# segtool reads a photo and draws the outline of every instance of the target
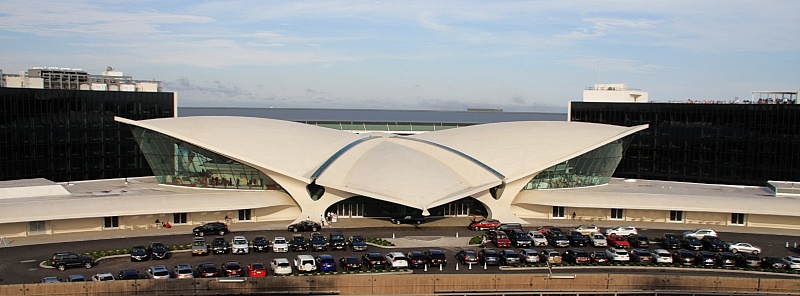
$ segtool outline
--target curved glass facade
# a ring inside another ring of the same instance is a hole
[[[628,142],[627,137],[612,142],[569,160],[546,169],[541,172],[525,185],[524,190],[570,188],[592,186],[608,183],[617,166],[622,158],[624,150]]]
[[[249,189],[278,190],[282,189],[272,179],[258,170],[221,155],[209,151],[191,144],[153,131],[134,126],[132,128],[133,134],[159,183],[184,186],[231,189]]]

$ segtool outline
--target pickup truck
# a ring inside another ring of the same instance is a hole
[[[196,237],[193,239],[192,246],[192,256],[199,255],[208,255],[209,253],[209,247],[208,245],[202,237]]]
[[[312,272],[317,270],[316,262],[312,255],[297,255],[297,257],[294,261],[295,268],[300,272]]]
[[[395,217],[390,220],[394,224],[398,224],[398,225],[402,223],[414,224],[418,225],[427,222],[427,218],[426,217],[418,216],[414,216],[406,215],[408,216],[399,217]]]

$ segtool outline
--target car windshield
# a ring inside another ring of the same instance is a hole
[[[540,233],[534,233],[533,236],[533,238],[544,238],[544,235]]]
[[[236,239],[232,242],[235,244],[247,244],[247,241],[244,239]]]
[[[194,241],[193,244],[195,246],[200,246],[205,245],[205,241],[199,240],[198,241]]]
[[[166,276],[170,273],[168,271],[164,270],[156,270],[154,273],[155,276]]]
[[[359,237],[352,237],[352,242],[363,242],[363,238]]]
[[[179,274],[188,274],[192,273],[191,269],[185,268],[179,268],[178,271]]]
[[[338,236],[339,235],[335,236],[333,236],[332,235],[331,240],[335,242],[343,241],[344,239],[344,237],[342,236]]]
[[[254,238],[253,242],[256,243],[265,243],[267,241],[265,237],[257,237],[255,238]]]
[[[290,266],[288,262],[281,262],[276,265],[279,267],[283,267],[283,268],[287,267],[291,267]]]
[[[301,243],[305,241],[305,238],[303,237],[294,237],[293,240],[295,242]]]
[[[627,255],[627,252],[623,250],[617,250],[614,252],[618,255]]]
[[[278,239],[275,239],[275,244],[285,244],[286,242],[286,240],[282,238]]]
[[[134,247],[132,250],[133,253],[138,253],[145,252],[145,251],[144,247]]]
[[[496,234],[496,238],[500,239],[507,238],[509,237],[504,233],[499,232],[497,233]]]
[[[154,249],[152,250],[163,250],[167,248],[164,245],[160,244],[154,244],[152,248]]]

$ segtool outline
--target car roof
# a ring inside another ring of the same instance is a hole
[[[302,260],[309,259],[313,259],[313,256],[304,254],[300,255],[297,255],[298,260],[299,259],[304,259]]]
[[[321,259],[333,259],[333,256],[326,254],[321,255],[317,256]]]
[[[272,260],[276,262],[279,263],[287,263],[290,261],[286,258],[276,258]]]

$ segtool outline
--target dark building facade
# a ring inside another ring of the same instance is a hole
[[[138,120],[171,117],[175,116],[175,95],[169,92],[135,92],[8,88],[0,87],[0,180],[11,180],[35,178],[43,178],[58,182],[144,176],[153,175],[128,126],[114,121],[113,117],[118,116]]]
[[[676,103],[615,103],[571,102],[569,120],[627,126],[650,124],[648,129],[634,134],[621,162],[614,174],[615,177],[706,183],[765,186],[768,180],[800,181],[800,104],[698,104]]]

